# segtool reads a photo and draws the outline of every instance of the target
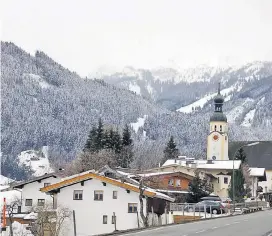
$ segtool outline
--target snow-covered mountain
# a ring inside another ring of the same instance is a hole
[[[18,174],[22,168],[14,168],[22,163],[33,169],[36,175],[45,168],[47,173],[48,162],[33,151],[28,153],[24,150],[40,150],[43,146],[48,146],[48,158],[53,165],[61,166],[73,159],[82,149],[92,126],[97,124],[99,117],[108,126],[123,128],[125,124],[130,124],[134,142],[135,159],[132,165],[135,167],[148,168],[158,164],[163,156],[163,148],[172,134],[183,156],[205,157],[206,139],[209,127],[209,117],[213,111],[212,99],[217,90],[218,82],[222,82],[222,92],[225,97],[224,109],[230,122],[230,140],[248,141],[272,139],[272,133],[266,131],[272,128],[272,83],[271,62],[265,62],[251,63],[239,68],[214,68],[187,70],[182,78],[181,72],[173,69],[141,70],[128,67],[121,72],[104,77],[105,81],[82,78],[54,61],[43,52],[37,52],[34,57],[12,43],[1,43],[1,100],[2,104],[1,123],[2,173],[15,179],[19,178]],[[188,82],[187,76],[194,80]],[[40,167],[38,172],[36,167]]]
[[[222,85],[222,89],[226,90],[231,89],[233,93],[238,92],[245,86],[246,87],[248,82],[254,82],[268,77],[272,75],[272,62],[261,62],[257,61],[238,67],[215,67],[201,66],[194,68],[179,70],[168,68],[161,68],[154,70],[147,70],[137,69],[130,67],[125,68],[122,72],[115,73],[110,75],[100,77],[107,82],[132,91],[139,95],[153,100],[159,104],[163,105],[169,109],[173,110],[177,110],[183,107],[187,111],[194,107],[200,106],[201,107],[206,103],[205,100],[210,99],[216,91],[217,83],[220,81]],[[227,101],[231,99],[231,92],[226,99]]]

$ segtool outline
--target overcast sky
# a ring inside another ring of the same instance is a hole
[[[272,0],[266,0],[177,0],[106,0],[22,0],[0,0],[2,27],[2,40],[14,42],[28,52],[33,53],[38,49],[43,51],[58,62],[82,75],[87,75],[101,67],[119,70],[125,66],[131,65],[137,68],[152,68],[161,66],[168,67],[189,67],[201,64],[216,65],[239,64],[255,60],[272,60]]]

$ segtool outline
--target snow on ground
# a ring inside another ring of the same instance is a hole
[[[256,109],[252,109],[254,110],[251,110],[246,114],[244,119],[241,125],[245,127],[251,127],[253,119],[255,115]]]
[[[218,94],[216,93],[212,93],[214,94],[208,94],[206,95],[202,98],[198,100],[193,103],[186,106],[182,107],[179,109],[177,111],[185,113],[191,113],[193,110],[193,108],[199,108],[200,106],[201,110],[207,102],[212,99]],[[238,86],[234,85],[230,87],[222,90],[221,93],[223,96],[227,96],[230,93],[237,89],[237,87]]]
[[[152,96],[150,97],[154,97],[155,93],[154,89],[153,88],[149,83],[147,86],[147,88],[146,86],[148,93]]]
[[[15,223],[14,221],[12,225],[13,231],[13,235],[16,236],[33,236],[33,234],[28,230],[25,228],[29,225],[23,224],[18,223],[20,222],[15,221]],[[9,226],[7,229],[7,235],[9,235],[10,231]]]
[[[21,192],[18,190],[10,190],[8,191],[4,191],[0,192],[0,209],[2,209],[3,203],[4,198],[6,198],[6,204],[10,204],[11,202],[16,200],[21,199]],[[7,189],[10,186],[6,186]]]
[[[2,175],[0,175],[0,185],[6,185],[13,181],[13,180],[6,177]]]
[[[136,93],[136,94],[141,95],[141,91],[140,87],[136,84],[131,84],[130,82],[129,86],[129,90]]]
[[[147,117],[147,115],[143,115],[145,116],[141,118],[140,116],[137,120],[137,122],[133,123],[130,124],[136,133],[138,132],[139,128],[144,126],[145,121]]]
[[[29,150],[21,152],[22,153],[18,156],[19,160],[19,165],[23,165],[29,166],[34,173],[32,174],[35,176],[40,176],[46,174],[44,173],[49,173],[53,172],[53,170],[50,166],[50,165],[47,153],[47,147],[44,147],[41,151]]]
[[[254,73],[258,72],[261,68],[264,68],[264,64],[261,62],[255,62],[255,63],[251,65],[247,68],[245,70],[246,73],[251,73],[256,72]]]
[[[238,106],[231,110],[227,112],[226,111],[226,115],[228,118],[228,122],[231,123],[235,123],[235,120],[242,114],[244,110],[244,106],[246,106],[251,104],[255,101],[252,99],[248,98],[239,106]]]
[[[37,82],[40,86],[41,88],[46,89],[52,86],[40,76],[39,75],[28,73],[30,74],[24,73],[23,75],[24,77],[28,77],[32,79]]]

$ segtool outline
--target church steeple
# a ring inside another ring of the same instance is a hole
[[[223,113],[223,108],[224,98],[221,94],[220,91],[221,93],[220,86],[220,82],[218,85],[218,94],[215,96],[214,101],[214,114],[211,116],[210,121],[225,121],[226,123],[227,119],[226,117]]]
[[[221,94],[220,82],[218,85],[218,92],[216,96],[214,98],[214,111],[210,118],[210,132],[208,136],[207,157],[208,160],[228,160],[228,129],[227,118],[223,111],[224,98]]]

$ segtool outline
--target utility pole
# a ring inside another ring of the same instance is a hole
[[[76,229],[76,221],[75,214],[75,210],[73,210],[73,220],[74,232],[74,236],[77,236]]]
[[[232,195],[233,201],[234,213],[235,211],[235,188],[234,184],[235,186],[234,175],[235,175],[234,172],[234,166],[235,154],[233,157],[233,165],[232,180],[232,193],[233,197]],[[236,152],[235,153],[236,155]]]

